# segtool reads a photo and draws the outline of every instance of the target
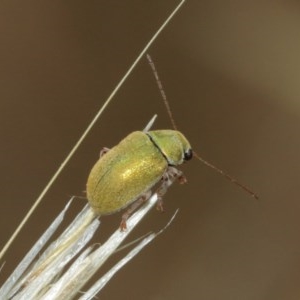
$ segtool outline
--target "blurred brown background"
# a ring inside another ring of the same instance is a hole
[[[211,170],[194,160],[182,167],[189,181],[185,186],[174,185],[165,198],[166,214],[160,214],[153,210],[142,223],[131,238],[163,227],[177,208],[181,211],[170,228],[116,275],[102,293],[102,299],[201,299],[210,300],[269,299],[299,299],[300,249],[299,153],[300,105],[300,4],[296,1],[265,0],[261,1],[195,1],[189,0],[156,42],[150,52],[156,64],[179,126],[202,156],[216,164],[248,185],[260,195],[260,201],[256,201]],[[0,245],[4,244],[106,98],[142,48],[178,2],[173,0],[133,1],[0,1],[0,84],[1,194]],[[1,283],[72,195],[84,195],[86,179],[103,146],[111,147],[131,131],[143,128],[155,112],[159,115],[155,128],[171,127],[149,67],[144,59],[138,66],[46,197],[6,256],[6,264],[0,275]],[[117,227],[121,219],[119,215],[102,218],[103,227],[94,241],[103,242],[106,233]],[[78,198],[73,205],[74,214],[84,204],[84,200]]]

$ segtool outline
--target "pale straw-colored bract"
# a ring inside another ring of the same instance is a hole
[[[24,258],[10,277],[9,277],[0,290],[0,299],[26,300],[29,299],[47,299],[51,300],[60,299],[91,299],[99,292],[118,270],[122,267],[160,233],[152,233],[142,239],[136,247],[132,250],[103,276],[84,291],[83,292],[82,288],[104,263],[116,250],[124,240],[147,213],[155,204],[157,200],[157,195],[155,194],[143,206],[127,220],[127,231],[122,231],[118,228],[108,239],[102,246],[87,246],[87,244],[93,236],[96,230],[100,226],[100,221],[88,205],[81,211],[75,219],[63,232],[59,237],[46,248],[41,255],[41,251],[47,242],[56,231],[63,220],[65,213],[70,205],[70,201],[63,210],[56,218]],[[66,267],[71,261],[71,265]]]

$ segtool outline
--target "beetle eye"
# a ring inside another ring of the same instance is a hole
[[[193,153],[192,149],[188,149],[184,154],[184,159],[185,161],[189,160],[193,157]]]

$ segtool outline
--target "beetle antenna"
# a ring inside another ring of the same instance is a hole
[[[234,184],[249,194],[256,199],[259,199],[258,195],[246,186],[241,183],[233,177],[214,165],[207,161],[201,157],[195,152],[193,150],[193,155],[201,162],[207,166],[211,168],[223,176],[232,183]]]
[[[177,128],[173,114],[166,95],[165,91],[164,91],[162,83],[160,79],[154,63],[152,60],[151,56],[147,53],[146,57],[151,68],[156,81],[158,87],[160,92],[169,116],[174,130],[177,130]]]
[[[230,175],[225,172],[211,163],[207,161],[201,157],[194,151],[193,152],[194,156],[201,162],[223,176],[233,184],[237,186],[256,199],[258,199],[258,195],[253,192],[253,191]],[[176,130],[178,130],[173,115],[171,108],[168,101],[160,79],[154,63],[152,60],[151,56],[147,53],[147,59],[149,64],[151,68],[156,81],[158,87],[162,97],[169,116],[173,127]]]

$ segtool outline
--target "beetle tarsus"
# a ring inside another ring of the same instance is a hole
[[[149,190],[141,195],[137,200],[132,203],[122,216],[122,220],[120,224],[120,229],[121,231],[125,231],[127,230],[127,226],[126,222],[127,220],[133,212],[150,198],[152,193],[151,194],[151,190]]]
[[[103,147],[100,152],[99,156],[100,158],[106,154],[110,149],[106,147]]]
[[[187,182],[187,180],[185,176],[183,175],[182,175],[178,177],[178,180],[180,184],[183,184]]]
[[[122,220],[120,224],[120,230],[121,232],[125,232],[127,229],[127,223],[126,222],[127,218],[126,220],[122,218]]]
[[[164,212],[163,201],[161,197],[159,197],[157,202],[156,209],[160,212]]]

